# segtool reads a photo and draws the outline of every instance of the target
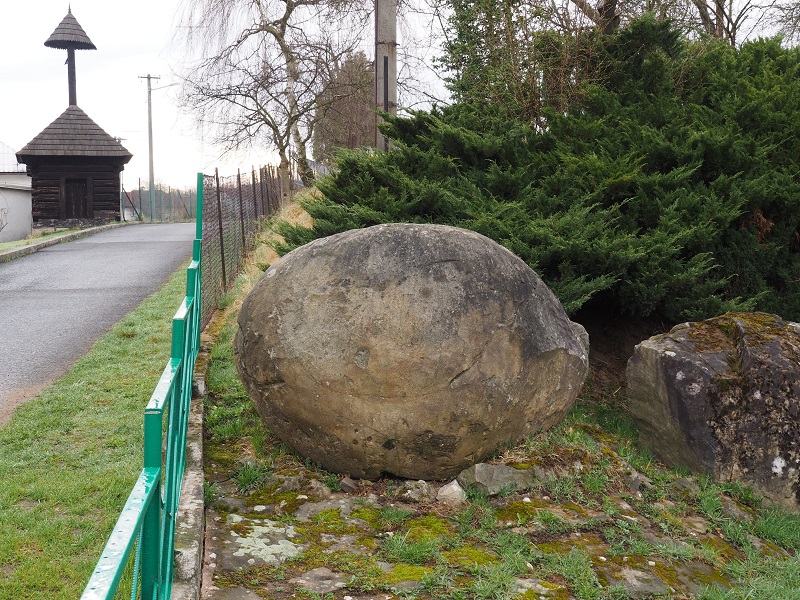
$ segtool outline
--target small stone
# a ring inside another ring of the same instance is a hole
[[[316,479],[312,479],[309,484],[309,493],[314,499],[319,500],[326,500],[333,494],[329,487]]]
[[[399,496],[405,500],[420,503],[429,503],[434,501],[436,496],[433,489],[430,484],[423,480],[411,482],[405,482],[400,489]]]
[[[600,561],[605,562],[607,561],[607,558],[603,556],[600,556],[598,557]]]
[[[655,565],[657,564],[653,561],[648,561],[648,566],[653,567],[657,566]]]
[[[702,535],[707,533],[709,529],[709,525],[707,521],[701,517],[697,516],[689,516],[683,518],[683,523],[691,530],[697,533]]]
[[[624,477],[626,483],[631,492],[638,494],[640,494],[640,489],[651,489],[654,487],[650,479],[643,474],[633,469],[631,469]]]
[[[301,494],[297,496],[298,501],[299,500],[303,499],[307,499],[310,497],[304,494]]]
[[[402,581],[395,583],[392,587],[397,590],[407,592],[412,592],[418,588],[423,584],[419,581],[408,580],[410,581]]]
[[[462,504],[466,501],[466,493],[457,481],[453,481],[440,488],[437,494],[437,500],[450,506],[458,506]]]
[[[303,489],[307,482],[306,478],[300,475],[294,476],[283,476],[279,475],[274,478],[282,482],[276,493],[291,492],[299,491]]]
[[[298,577],[292,579],[288,582],[302,587],[308,591],[323,594],[331,593],[346,586],[346,582],[344,578],[341,574],[335,573],[325,567],[321,567],[312,570]]]
[[[679,493],[695,495],[700,493],[700,487],[696,480],[697,479],[684,477],[685,478],[680,478],[670,483],[669,486],[674,490]]]
[[[339,481],[340,487],[343,492],[348,493],[353,493],[357,491],[359,487],[357,482],[349,477],[345,477]]]
[[[724,495],[723,494],[720,498],[722,505],[722,510],[727,516],[747,522],[748,522],[752,519],[753,515],[752,511],[748,512],[750,509],[741,505],[735,500]]]

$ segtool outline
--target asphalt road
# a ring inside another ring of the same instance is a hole
[[[191,255],[196,226],[192,223],[175,224],[141,224],[111,229],[75,241],[58,244],[0,265],[0,425],[8,420],[16,407],[32,397],[66,372],[107,331],[147,297],[156,291]]]

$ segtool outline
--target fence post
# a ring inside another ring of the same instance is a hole
[[[247,251],[244,220],[244,215],[243,200],[241,178],[240,171],[241,170],[237,169],[237,178],[239,201],[240,214],[240,218],[242,238],[242,246],[243,258]]]
[[[223,226],[222,207],[221,202],[218,169],[215,169],[216,194],[218,213],[218,222],[220,242],[220,248],[222,264],[222,290],[224,291],[227,286],[227,281],[225,259],[224,234]]]
[[[160,475],[155,483],[156,489],[144,517],[142,528],[141,543],[141,600],[157,600],[160,596],[159,591],[162,581],[161,564],[162,540],[162,505],[161,478]],[[163,415],[161,411],[146,411],[144,417],[144,468],[155,468],[161,472],[162,464],[161,460],[163,439],[162,430],[162,421]]]
[[[274,183],[274,177],[275,175],[273,167],[268,167],[267,171],[268,177],[267,182],[270,192],[270,201],[272,208],[273,212],[278,212],[280,205],[282,196],[280,189],[276,190]]]
[[[262,203],[264,203],[265,211],[268,215],[272,215],[273,213],[271,205],[271,199],[269,193],[269,189],[267,185],[267,167],[263,166],[259,168],[260,185],[262,197]]]
[[[255,214],[257,218],[263,216],[263,211],[259,212],[259,208],[256,184],[255,177],[255,168],[251,165],[251,185],[253,193],[254,207]]]

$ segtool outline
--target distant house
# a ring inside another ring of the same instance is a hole
[[[0,242],[12,241],[26,238],[32,233],[32,216],[31,185],[30,180],[25,171],[25,166],[17,163],[13,149],[0,141]]]

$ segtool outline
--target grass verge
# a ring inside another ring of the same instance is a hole
[[[0,253],[21,248],[50,239],[60,237],[80,230],[77,228],[72,228],[70,229],[62,229],[55,231],[42,232],[38,231],[35,232],[25,239],[6,242],[0,242]]]
[[[180,268],[161,289],[124,318],[91,349],[61,380],[16,411],[10,422],[0,429],[0,600],[73,599],[80,596],[142,466],[143,410],[170,355],[171,320],[185,293],[185,267]]]

